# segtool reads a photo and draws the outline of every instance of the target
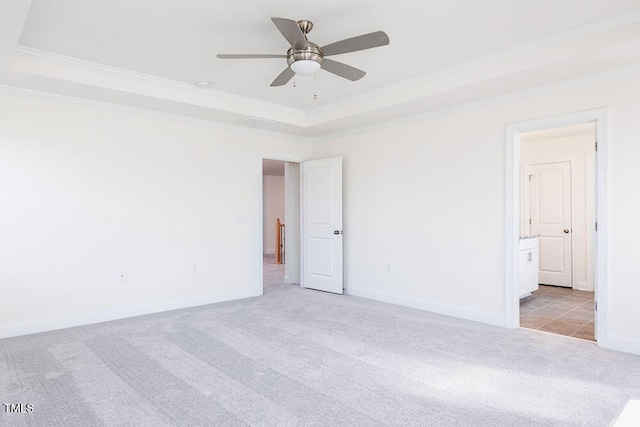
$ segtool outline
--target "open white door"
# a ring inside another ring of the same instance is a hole
[[[342,235],[342,157],[302,162],[302,197],[303,201],[302,210],[303,238],[302,264],[303,266],[302,287],[340,294],[343,294],[343,258]]]

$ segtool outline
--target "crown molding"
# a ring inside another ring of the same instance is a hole
[[[632,76],[640,74],[640,64],[633,65],[588,75],[573,79],[552,83],[518,91],[443,108],[390,120],[377,123],[374,125],[364,126],[343,131],[335,132],[316,137],[311,138],[310,142],[315,143],[350,136],[368,133],[391,128],[441,115],[448,114],[503,102],[525,98],[564,88],[613,77],[624,77],[630,75]]]
[[[107,80],[112,79],[118,83],[126,82],[131,90],[131,85],[141,84],[139,93],[149,96],[154,96],[173,101],[190,103],[211,108],[219,105],[224,106],[226,111],[252,116],[263,120],[301,126],[306,126],[306,115],[302,110],[229,93],[213,89],[202,89],[190,84],[80,59],[37,49],[22,45],[16,47],[12,70],[48,76],[45,70],[49,65],[55,67],[55,78],[62,79],[105,87],[116,90],[123,90],[116,87],[109,87]],[[65,73],[77,75],[81,73],[85,76],[96,76],[89,82],[79,81],[74,78],[65,78]],[[38,70],[34,70],[32,64],[38,65]],[[179,96],[186,99],[175,99]]]
[[[529,97],[551,91],[608,78],[631,76],[640,74],[640,63],[629,66],[592,74],[574,79],[549,84],[488,98],[434,110],[427,112],[381,122],[368,126],[363,126],[343,131],[335,132],[315,137],[305,137],[279,132],[275,132],[180,115],[92,100],[4,85],[0,85],[0,94],[24,97],[66,104],[87,106],[102,110],[143,114],[148,116],[194,124],[221,130],[231,131],[246,134],[279,138],[304,143],[317,143],[344,137],[368,133],[395,127],[437,116],[523,98]]]
[[[208,127],[220,130],[231,131],[244,134],[263,136],[280,139],[284,139],[304,143],[310,142],[311,138],[303,137],[290,134],[258,129],[197,118],[135,107],[116,104],[76,97],[69,96],[5,85],[0,85],[0,94],[23,97],[71,105],[77,105],[86,106],[97,109],[118,112],[134,113],[146,115],[152,117],[194,124]]]

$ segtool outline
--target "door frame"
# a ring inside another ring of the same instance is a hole
[[[307,160],[299,156],[278,153],[258,152],[256,159],[258,175],[256,180],[258,191],[258,202],[256,208],[256,215],[258,226],[256,244],[256,266],[259,273],[256,282],[256,291],[258,295],[263,295],[264,291],[264,267],[263,262],[264,243],[263,239],[264,233],[264,222],[263,218],[264,212],[263,200],[264,196],[263,191],[263,169],[262,161],[266,159],[300,164]],[[302,268],[302,257],[300,257],[300,263]],[[286,188],[285,190],[285,198],[286,196]]]
[[[595,123],[597,147],[595,154],[595,219],[598,227],[594,239],[594,294],[597,307],[595,314],[595,325],[597,346],[609,348],[608,307],[608,270],[607,257],[608,235],[608,196],[606,192],[608,165],[607,114],[606,108],[513,123],[506,125],[506,171],[505,206],[505,327],[517,329],[520,325],[518,285],[519,268],[518,257],[518,249],[520,218],[520,154],[519,150],[520,134],[528,132],[575,125],[585,123]]]

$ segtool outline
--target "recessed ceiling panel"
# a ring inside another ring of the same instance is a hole
[[[639,0],[487,0],[483,1],[459,0],[428,2],[405,0],[378,2],[343,0],[327,0],[320,2],[241,0],[184,0],[120,0],[98,1],[76,0],[33,0],[21,42],[25,46],[182,82],[210,81],[214,89],[301,109],[309,109],[375,90],[450,65],[471,60],[547,37],[639,7]],[[289,46],[270,20],[271,16],[314,21],[314,26],[309,38],[320,46],[361,34],[383,30],[390,36],[390,46],[339,55],[332,58],[366,71],[366,76],[357,82],[345,80],[322,70],[312,77],[299,77],[285,86],[273,88],[268,85],[286,66],[286,59],[221,60],[214,57],[218,53],[253,53],[284,54]]]

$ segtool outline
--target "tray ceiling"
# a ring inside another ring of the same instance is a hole
[[[443,107],[574,78],[605,70],[636,65],[640,60],[640,0],[542,0],[514,2],[510,0],[417,2],[413,1],[378,2],[330,0],[315,4],[290,0],[274,2],[254,0],[217,1],[203,0],[121,0],[99,1],[75,0],[16,0],[0,6],[0,24],[23,23],[10,34],[16,42],[0,44],[0,54],[9,57],[0,73],[0,85],[149,109],[185,116],[294,135],[315,137],[348,129],[350,118],[359,127]],[[273,88],[268,85],[286,67],[285,59],[216,60],[215,53],[285,53],[288,45],[270,21],[271,16],[312,20],[315,26],[308,38],[320,45],[380,29],[390,35],[390,46],[336,56],[336,59],[367,71],[366,77],[354,83],[320,70],[316,77],[296,77],[296,84]],[[211,89],[196,89],[195,81],[211,81]],[[464,96],[464,87],[472,97]]]

